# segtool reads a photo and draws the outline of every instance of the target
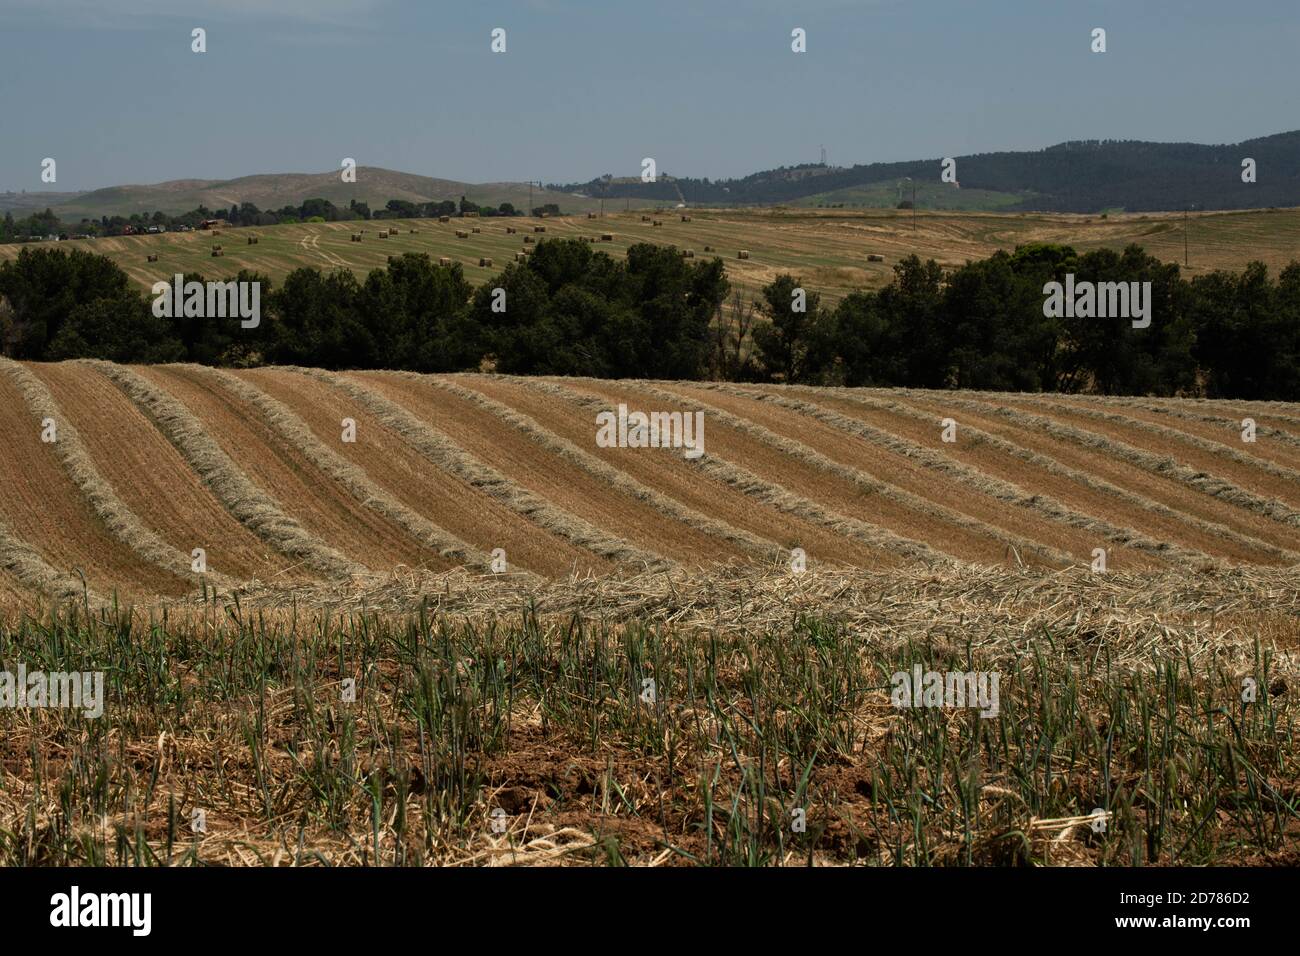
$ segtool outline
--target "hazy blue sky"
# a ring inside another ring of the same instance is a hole
[[[1300,127],[1300,0],[589,0],[0,0],[0,189],[81,189],[191,177],[221,179],[254,173],[337,170],[341,159],[461,180],[579,180],[605,173],[638,175],[642,156],[656,157],[659,172],[720,177],[817,159],[820,143],[836,165],[1043,147],[1070,138],[1118,138],[1225,143]],[[42,186],[39,163],[48,155],[58,162],[58,185]],[[1108,31],[1108,53],[1088,51],[1093,27]],[[190,29],[208,31],[208,53],[191,53]],[[808,53],[791,53],[790,30],[807,29]],[[508,53],[489,51],[493,27],[507,29]]]

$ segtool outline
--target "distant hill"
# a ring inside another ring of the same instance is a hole
[[[0,216],[9,211],[17,218],[21,218],[49,207],[59,206],[73,201],[86,193],[82,192],[60,192],[48,191],[32,192],[11,190],[0,192]]]
[[[893,205],[911,188],[902,184],[910,176],[922,186],[916,201],[920,208],[979,209],[1095,213],[1111,210],[1138,212],[1177,211],[1192,205],[1201,209],[1235,209],[1300,206],[1300,131],[1291,131],[1230,145],[1128,141],[1072,141],[1037,151],[988,153],[956,157],[959,186],[939,190],[940,158],[837,168],[814,164],[763,171],[738,179],[713,180],[661,175],[657,183],[645,184],[634,178],[601,177],[588,182],[549,187],[594,197],[625,198],[645,203],[682,201],[710,205],[834,204]],[[1241,161],[1248,156],[1257,162],[1257,183],[1241,182]]]
[[[22,199],[21,209],[51,208],[67,223],[84,218],[160,211],[175,216],[203,205],[213,210],[248,201],[265,210],[297,205],[310,198],[326,199],[344,208],[354,199],[380,209],[391,199],[419,202],[458,200],[463,195],[477,204],[496,206],[509,201],[522,210],[528,206],[530,192],[527,184],[513,183],[472,184],[405,173],[376,167],[357,167],[357,183],[342,183],[340,171],[313,174],[293,173],[252,175],[224,181],[188,179],[155,184],[115,186],[82,193],[52,193],[0,194],[0,201]],[[600,202],[534,189],[533,204],[555,203],[568,213],[598,208]]]
[[[1221,210],[1300,206],[1300,130],[1225,145],[1123,141],[1074,141],[1036,151],[988,153],[956,157],[959,186],[940,183],[940,158],[838,167],[811,164],[761,171],[742,178],[717,180],[661,175],[655,183],[605,176],[583,183],[553,184],[532,191],[533,206],[555,202],[566,214],[598,210],[602,200],[630,201],[633,205],[678,204],[726,206],[769,205],[892,207],[913,194],[907,177],[915,181],[917,207],[932,210],[1071,212],[1083,213],[1180,211],[1188,207]],[[353,198],[378,209],[393,199],[415,202],[468,199],[479,205],[529,207],[530,187],[520,183],[467,183],[371,167],[358,167],[357,183],[343,183],[339,172],[262,174],[221,181],[189,179],[146,185],[124,185],[80,193],[58,192],[0,193],[0,213],[11,209],[18,218],[49,206],[64,221],[159,211],[176,216],[202,205],[214,210],[247,201],[270,211],[318,197],[345,208]],[[1248,156],[1257,162],[1257,183],[1241,182],[1241,161]]]

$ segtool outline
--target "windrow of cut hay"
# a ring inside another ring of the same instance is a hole
[[[994,526],[1017,541],[1018,548],[1028,545],[1051,546],[1074,556],[1075,561],[1090,561],[1094,550],[1112,532],[1117,538],[1126,536],[1091,516],[1075,514],[1058,502],[1041,495],[1032,495],[1019,486],[965,465],[946,454],[812,403],[782,393],[720,384],[701,386],[709,395],[730,397],[715,399],[730,409],[762,420],[765,425],[789,437],[795,435],[843,463],[865,469],[900,485],[905,479],[930,497],[951,496],[961,512]],[[1121,545],[1112,557],[1136,568],[1163,563],[1151,555],[1136,554]],[[940,426],[936,422],[934,444],[940,444]],[[843,441],[844,434],[862,441]]]
[[[432,550],[444,559],[443,568],[467,563],[485,571],[489,568],[489,556],[467,544],[391,497],[368,477],[365,471],[345,459],[321,441],[303,420],[282,403],[241,378],[221,369],[201,369],[200,374],[207,374],[246,403],[257,409],[269,424],[321,471],[347,490],[363,506],[373,509],[408,532],[424,548]]]
[[[48,597],[58,600],[68,600],[80,597],[95,605],[104,604],[104,599],[79,576],[54,567],[24,541],[14,534],[0,518],[0,570],[23,590],[10,596],[20,601],[25,608],[30,598]]]
[[[958,526],[933,510],[913,508],[890,487],[852,469],[843,468],[799,442],[786,439],[693,396],[680,395],[672,386],[663,387],[645,382],[610,382],[592,379],[566,380],[563,387],[599,397],[605,402],[684,404],[705,411],[709,429],[708,454],[698,465],[712,477],[775,506],[855,538],[865,527],[885,560],[871,561],[870,566],[888,567],[917,560],[943,563],[968,560],[993,564],[1012,559],[1012,549],[969,528]],[[859,513],[869,508],[870,520]]]
[[[95,360],[87,362],[113,381],[151,418],[234,517],[272,547],[303,562],[333,579],[367,574],[365,568],[323,543],[283,510],[277,500],[249,480],[204,428],[197,418],[180,402],[129,368]]]
[[[1151,497],[1175,511],[1209,523],[1211,527],[1222,526],[1242,535],[1247,543],[1258,542],[1271,553],[1280,553],[1289,561],[1290,545],[1295,543],[1294,533],[1285,525],[1227,500],[1207,494],[1174,475],[1161,474],[1136,461],[1107,450],[1104,442],[1075,441],[1053,433],[1041,423],[1046,419],[1020,409],[1006,410],[1002,404],[959,398],[956,393],[906,390],[874,393],[915,407],[946,415],[959,410],[963,421],[977,422],[982,429],[1066,463],[1085,473],[1104,477],[1112,483],[1133,492]]]
[[[707,423],[705,454],[689,463],[720,489],[741,495],[734,506],[738,512],[749,508],[748,521],[765,520],[768,510],[797,519],[797,524],[776,525],[774,534],[816,556],[825,555],[832,564],[849,563],[857,558],[857,566],[884,568],[911,562],[947,562],[953,558],[920,541],[897,535],[880,525],[848,516],[827,506],[820,496],[814,499],[797,493],[783,482],[804,478],[802,462],[756,445],[737,454],[723,428],[710,419]],[[528,388],[593,414],[609,410],[622,401],[630,408],[649,408],[646,397],[652,397],[665,408],[684,404],[676,395],[637,388],[626,382],[614,383],[585,379],[555,381],[529,378],[524,383]],[[816,477],[799,482],[799,488],[817,489]],[[748,469],[768,464],[767,478]],[[810,525],[822,530],[817,537],[809,536],[803,529]],[[713,500],[729,505],[732,499],[713,492]],[[832,537],[826,540],[824,531],[843,538],[849,549]],[[853,493],[851,506],[860,505],[860,495]],[[742,459],[749,468],[735,464]],[[755,512],[754,504],[763,509]]]
[[[753,560],[761,549],[745,548],[722,538],[714,538],[634,494],[631,486],[617,487],[584,466],[583,449],[546,432],[529,415],[496,402],[477,390],[463,387],[461,381],[477,382],[477,376],[455,378],[408,376],[390,373],[373,377],[377,388],[423,420],[437,422],[443,433],[484,464],[506,474],[534,494],[612,534],[631,540],[681,565],[696,566],[716,561]]]
[[[1131,444],[1115,435],[1126,433],[1107,421],[1095,422],[1086,417],[1030,403],[1012,397],[993,400],[959,400],[970,403],[969,407],[984,410],[1040,428],[1052,436],[1092,448],[1134,464],[1150,472],[1177,480],[1189,488],[1291,527],[1300,527],[1300,514],[1279,499],[1263,497],[1213,473],[1190,466],[1174,456],[1189,449],[1171,442],[1172,447],[1149,441],[1145,444],[1159,448],[1162,455]],[[1092,429],[1070,423],[1071,419],[1089,423]],[[1127,434],[1129,438],[1140,441],[1144,436]]]
[[[1217,552],[1187,545],[1186,538],[1199,537],[1211,547],[1221,545],[1221,540],[1196,535],[1168,508],[1163,520],[1153,521],[1153,509],[1159,510],[1160,505],[1079,471],[1064,466],[1051,457],[1028,450],[966,422],[959,422],[953,442],[943,444],[943,454],[976,472],[1025,490],[1056,519],[1089,530],[1107,543],[1123,546],[1114,553],[1126,557],[1125,549],[1147,552],[1164,563],[1199,564],[1211,561]],[[934,442],[946,414],[932,414],[857,390],[816,390],[796,386],[781,390],[821,408],[923,448]]]
[[[604,560],[537,526],[486,493],[443,469],[431,467],[428,459],[343,390],[322,381],[292,371],[268,368],[235,373],[274,397],[297,414],[324,442],[345,418],[355,422],[354,442],[340,444],[338,452],[395,500],[431,520],[481,552],[488,553],[499,548],[507,552],[507,574],[561,575],[598,566],[608,571],[610,567]]]
[[[967,432],[1012,457],[1033,456],[1033,460],[1052,472],[1067,476],[1120,502],[1121,513],[1134,525],[1157,537],[1239,563],[1294,563],[1300,560],[1300,554],[1278,543],[1289,537],[1283,527],[1261,516],[1201,494],[1168,477],[1153,474],[1133,464],[1103,453],[1095,448],[1057,440],[1039,428],[948,400],[952,394],[909,391],[905,396],[847,388],[845,400],[890,410],[930,425],[948,415],[957,415],[959,434]]]
[[[1171,433],[1209,442],[1211,447],[1227,446],[1250,459],[1260,459],[1290,470],[1300,467],[1300,437],[1282,428],[1274,428],[1246,413],[1230,418],[1198,410],[1148,403],[1139,398],[1115,402],[1092,402],[1085,406],[1119,413],[1128,418],[1166,429]],[[1247,443],[1241,439],[1247,417],[1255,423],[1255,440]],[[1075,396],[1059,396],[1062,405],[1079,406],[1084,402]]]
[[[582,548],[611,562],[662,569],[672,566],[672,562],[662,556],[606,532],[533,494],[498,471],[483,464],[430,425],[426,424],[358,378],[337,375],[319,370],[298,369],[302,373],[340,387],[388,427],[396,431],[434,464],[489,494],[516,512]]]
[[[30,365],[29,370],[43,383],[62,412],[78,430],[80,440],[98,472],[132,511],[164,541],[186,556],[196,548],[204,549],[210,582],[214,572],[240,582],[241,587],[256,587],[258,581],[308,578],[292,568],[293,560],[274,550],[235,519],[142,410],[98,370],[76,363]]]
[[[129,601],[142,596],[180,596],[193,588],[190,582],[143,557],[114,535],[73,480],[58,449],[60,434],[59,421],[34,418],[14,377],[0,373],[0,466],[5,472],[0,484],[0,521],[6,525],[12,538],[23,543],[61,574],[79,572],[101,594],[117,593]],[[15,573],[24,568],[33,573],[23,576],[24,584],[39,587],[38,568],[23,554],[23,562],[15,567]]]
[[[594,477],[599,498],[607,500],[617,515],[632,511],[627,499],[641,506],[635,510],[646,512],[635,525],[637,540],[661,527],[665,529],[661,537],[681,553],[676,557],[679,562],[698,563],[752,554],[771,561],[785,553],[772,541],[739,529],[686,506],[614,468],[572,442],[551,432],[529,416],[489,397],[474,387],[481,380],[475,376],[451,378],[429,377],[426,384],[446,391],[488,413],[510,429],[527,436],[534,443],[588,477]]]
[[[1061,396],[1027,398],[1017,395],[1012,399],[1013,405],[1030,407],[1054,418],[1061,418],[1141,446],[1158,451],[1236,483],[1257,495],[1270,495],[1293,511],[1300,502],[1300,472],[1242,452],[1235,448],[1157,423],[1151,423],[1091,406],[1070,404]]]
[[[1177,404],[1152,400],[1154,407],[1176,411],[1185,404],[1187,414],[1212,414],[1238,423],[1239,428],[1242,417],[1251,417],[1260,425],[1273,429],[1289,438],[1292,443],[1300,440],[1300,406],[1280,403],[1245,403],[1222,399],[1186,401],[1174,400]]]
[[[479,394],[445,382],[443,378],[395,371],[357,376],[381,394],[423,422],[436,422],[440,433],[483,466],[505,476],[532,495],[618,539],[632,542],[672,563],[695,564],[714,553],[736,554],[725,542],[711,541],[698,531],[664,516],[646,503],[611,487],[541,440],[523,426],[496,416]]]
[[[385,573],[402,566],[421,567],[428,560],[439,566],[444,559],[418,543],[405,529],[371,508],[366,507],[289,443],[253,408],[225,389],[213,388],[211,380],[196,370],[180,366],[151,366],[140,373],[183,403],[248,479],[277,498],[281,509],[324,545],[332,548],[349,560],[374,572]]]
[[[876,471],[880,456],[860,456],[863,460],[847,464],[840,457],[853,457],[844,447],[850,442],[842,435],[836,436],[833,446],[822,440],[817,448],[805,441],[818,424],[788,429],[788,422],[773,421],[763,406],[698,387],[695,383],[673,383],[666,388],[637,382],[637,387],[690,403],[704,410],[708,419],[719,422],[771,448],[857,488],[878,522],[903,522],[892,526],[898,534],[926,541],[929,545],[960,559],[992,564],[1007,562],[1067,566],[1075,560],[1064,551],[1010,531],[934,500],[931,492],[916,494],[892,480],[882,480]]]
[[[685,459],[682,447],[639,448],[629,447],[601,447],[595,440],[597,428],[596,408],[583,406],[583,398],[567,388],[539,384],[533,379],[510,379],[499,375],[480,378],[476,387],[497,401],[526,412],[548,430],[575,443],[591,442],[593,455],[657,491],[700,513],[708,513],[732,526],[783,546],[788,561],[791,550],[797,547],[821,561],[862,567],[879,558],[879,550],[830,533],[826,528],[773,507],[761,505],[726,484],[712,480],[698,468],[698,460]],[[679,402],[645,411],[681,412],[683,423],[695,410]],[[616,405],[607,402],[601,410],[612,413]],[[704,458],[708,456],[708,436],[706,423]]]
[[[110,533],[143,559],[183,579],[190,578],[196,586],[201,579],[192,569],[191,555],[165,542],[126,505],[99,472],[71,419],[57,404],[45,384],[26,368],[7,359],[0,359],[0,370],[8,374],[22,394],[35,421],[50,420],[58,424],[57,439],[52,445],[63,464],[69,477]],[[228,588],[233,586],[233,579],[214,569],[207,576],[214,586]]]

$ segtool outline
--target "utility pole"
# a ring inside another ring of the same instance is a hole
[[[1185,207],[1184,218],[1184,263],[1185,269],[1188,268],[1189,262],[1188,230],[1189,228],[1189,212],[1191,205]]]

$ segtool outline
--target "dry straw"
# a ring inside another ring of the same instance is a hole
[[[1060,502],[1042,493],[1031,494],[1014,484],[965,465],[948,456],[858,420],[847,417],[815,403],[787,397],[777,392],[761,392],[711,383],[707,388],[772,404],[807,415],[832,427],[856,436],[909,459],[993,498],[1059,522],[1083,529],[1105,540],[1157,554],[1172,552],[1185,561],[1210,559],[1208,555],[1181,549],[1147,538],[1131,528],[1119,527],[1096,517],[1072,510]]]
[[[268,423],[282,435],[316,467],[343,487],[356,500],[401,527],[423,546],[433,549],[446,559],[476,566],[485,571],[490,569],[490,557],[400,503],[372,481],[363,470],[347,460],[319,440],[307,424],[285,405],[245,380],[227,371],[196,366],[185,366],[213,378],[234,395],[257,409]]]
[[[98,369],[119,386],[155,423],[233,516],[260,538],[278,550],[333,578],[370,575],[368,570],[321,541],[285,512],[276,500],[252,482],[207,433],[202,424],[183,404],[130,369],[98,360],[84,360],[86,364]]]
[[[1008,408],[996,401],[944,398],[955,407],[964,407],[997,415],[1022,425],[1032,425],[1051,435],[1123,460],[1153,473],[1162,475],[1204,494],[1224,500],[1284,524],[1300,527],[1300,515],[1279,501],[1258,496],[1222,478],[1186,466],[1169,457],[1149,452],[1112,437],[1070,425],[1044,415],[1037,415],[1020,408]],[[906,390],[898,390],[897,394],[906,398]]]
[[[91,604],[98,606],[106,603],[103,597],[87,587],[85,581],[77,575],[53,567],[38,553],[25,542],[15,536],[6,524],[0,519],[0,567],[22,585],[30,589],[36,594],[49,596],[58,600],[83,598]]]
[[[312,377],[338,388],[356,400],[383,424],[401,436],[434,464],[494,498],[518,514],[580,547],[617,562],[663,569],[675,564],[666,558],[607,532],[539,497],[474,457],[444,434],[416,417],[372,388],[352,378],[314,369],[293,368],[289,370]]]
[[[869,475],[857,469],[832,460],[806,445],[775,433],[765,427],[732,414],[716,406],[700,401],[693,396],[689,400],[705,410],[709,416],[813,467],[836,475],[855,485],[868,494],[877,494],[912,510],[931,515],[979,536],[999,541],[1018,554],[1033,554],[1051,563],[1064,566],[1074,563],[1074,559],[1063,551],[1006,531],[919,496]],[[681,395],[639,382],[638,386],[649,393],[684,401]]]
[[[1058,397],[1046,398],[1036,396],[1026,400],[1031,406],[1049,409],[1064,409],[1089,418],[1132,428],[1158,436],[1187,444],[1219,457],[1227,458],[1236,464],[1260,470],[1272,476],[1300,485],[1300,472],[1282,465],[1246,454],[1236,448],[1167,426],[1106,411],[1101,408],[1094,408],[1070,403]]]
[[[1034,451],[983,430],[964,421],[961,426],[965,434],[1006,455],[1037,466],[1054,475],[1069,480],[1165,519],[1182,523],[1209,537],[1232,542],[1262,552],[1289,563],[1300,561],[1300,553],[1249,536],[1227,526],[1175,510],[1161,503],[1086,472],[1065,465],[1049,455]],[[869,408],[907,417],[919,422],[934,423],[933,413],[890,398],[880,398],[859,389],[829,389],[834,396]],[[1216,559],[1197,550],[1155,542],[1155,549],[1165,555],[1178,557],[1184,561],[1202,562]],[[1144,540],[1127,543],[1131,546],[1150,550],[1152,542]],[[817,392],[813,388],[805,386],[790,386],[800,392]],[[934,395],[934,401],[947,401],[949,392]]]
[[[53,446],[68,475],[112,536],[148,562],[187,580],[195,580],[199,577],[192,571],[190,555],[166,543],[137,516],[117,495],[113,488],[100,474],[74,426],[62,412],[44,383],[24,367],[7,359],[0,359],[0,365],[14,381],[37,420],[50,418],[58,424],[58,439]],[[216,587],[231,588],[236,582],[214,569],[202,576]]]
[[[427,381],[487,411],[527,435],[548,451],[569,462],[615,489],[653,508],[660,513],[705,534],[724,540],[745,550],[772,559],[785,552],[775,542],[704,515],[645,485],[540,425],[537,421],[478,392],[450,380],[430,377]],[[577,397],[548,383],[537,380],[514,380],[499,375],[491,378],[518,382],[543,393],[571,400]],[[584,402],[579,403],[593,410],[607,409],[608,404],[595,399]]]

